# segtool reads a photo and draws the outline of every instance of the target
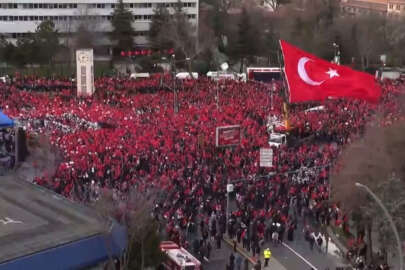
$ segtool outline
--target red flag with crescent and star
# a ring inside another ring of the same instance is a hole
[[[337,98],[344,97],[365,100],[376,104],[379,100],[381,95],[381,88],[375,80],[374,76],[363,72],[356,71],[350,68],[332,63],[319,58],[295,47],[281,39],[280,43],[284,59],[285,73],[290,94],[289,103],[312,101],[321,101],[330,98]]]

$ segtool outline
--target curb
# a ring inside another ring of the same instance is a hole
[[[238,246],[236,247],[236,251],[240,254],[245,258],[248,259],[251,264],[256,264],[256,260],[255,257],[251,257],[250,254],[243,249]],[[233,241],[224,235],[223,238],[224,242],[228,244],[232,249],[233,251]]]
[[[327,232],[332,241],[333,242],[334,242],[341,252],[342,254],[340,255],[345,256],[347,254],[348,250],[344,244],[341,241],[337,235],[333,232],[331,228],[328,227],[327,230]]]

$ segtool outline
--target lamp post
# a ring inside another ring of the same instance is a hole
[[[274,108],[273,107],[273,92],[276,91],[276,84],[274,78],[272,80],[271,98],[271,110],[272,112]]]
[[[334,58],[333,62],[338,65],[340,65],[340,46],[336,43],[334,41],[333,45],[334,49]]]
[[[227,62],[225,62],[220,65],[221,71],[217,72],[217,79],[216,96],[216,100],[217,108],[219,108],[219,85],[220,75],[221,75],[228,70],[229,66]]]
[[[403,257],[401,243],[400,237],[394,222],[391,215],[390,215],[388,211],[384,205],[381,201],[367,186],[357,182],[355,184],[356,187],[364,189],[377,203],[383,210],[383,211],[387,218],[391,226],[394,233],[396,239],[399,258],[400,262],[399,266],[400,266],[399,270],[403,270]]]
[[[172,58],[173,78],[173,100],[174,112],[177,113],[178,111],[178,100],[177,96],[176,81],[176,71],[175,58],[175,54],[172,54]]]
[[[226,233],[228,233],[228,229],[229,215],[230,217],[229,212],[229,207],[230,193],[234,191],[234,185],[229,183],[229,180],[228,183],[226,187],[226,195],[227,199],[226,208]]]

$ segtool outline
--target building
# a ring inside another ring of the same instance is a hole
[[[45,270],[64,269],[101,269],[105,262],[112,258],[122,258],[127,246],[127,238],[126,229],[113,220],[104,220],[92,210],[74,203],[51,191],[11,175],[1,177],[0,186],[0,202],[2,211],[0,211],[0,270],[37,269]]]
[[[0,34],[10,40],[15,42],[17,38],[25,36],[35,31],[36,27],[44,20],[52,20],[61,34],[68,34],[76,31],[79,25],[85,20],[87,25],[91,25],[90,29],[94,32],[102,35],[111,31],[111,26],[110,22],[114,8],[117,4],[118,0],[0,0]],[[155,9],[162,6],[167,7],[169,11],[173,11],[173,7],[177,4],[178,0],[123,0],[125,7],[132,11],[134,18],[134,28],[136,31],[135,44],[147,44],[147,35]],[[180,0],[183,4],[183,10],[193,24],[198,25],[199,7],[199,0]]]
[[[360,14],[374,13],[378,13],[382,15],[405,15],[405,0],[341,0],[341,6],[344,11],[353,15]]]

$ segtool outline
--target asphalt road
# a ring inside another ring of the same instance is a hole
[[[294,234],[294,241],[287,241],[286,238],[284,244],[275,246],[270,243],[265,244],[262,248],[269,247],[272,253],[272,258],[268,267],[263,269],[280,270],[304,270],[313,268],[317,270],[334,269],[339,266],[345,265],[342,258],[337,255],[334,251],[335,248],[333,243],[330,243],[328,255],[325,250],[321,251],[315,246],[312,251],[308,242],[304,238],[302,223],[299,221],[297,229]],[[225,270],[231,253],[232,253],[232,248],[224,242],[222,244],[222,248],[218,250],[214,248],[209,262],[204,262],[204,269],[215,270]],[[234,207],[231,203],[230,208]],[[261,259],[263,265],[263,259]]]

